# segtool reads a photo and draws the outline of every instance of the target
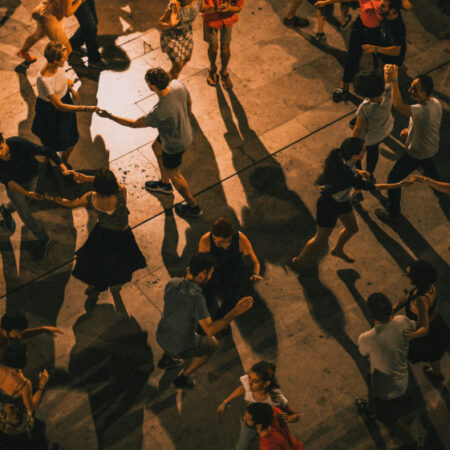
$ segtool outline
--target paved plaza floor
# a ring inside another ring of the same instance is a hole
[[[319,190],[313,183],[329,150],[352,134],[348,126],[359,101],[335,104],[330,96],[340,82],[349,31],[341,33],[327,23],[325,44],[313,44],[315,17],[313,8],[306,0],[299,11],[311,20],[311,26],[293,31],[281,22],[288,7],[288,0],[248,0],[234,29],[230,70],[234,86],[232,92],[206,85],[208,62],[200,17],[194,24],[194,56],[180,76],[192,95],[195,132],[194,144],[185,156],[182,169],[205,213],[200,219],[186,221],[172,214],[170,207],[180,198],[152,196],[143,189],[144,182],[159,176],[151,145],[157,134],[155,129],[130,130],[93,114],[77,114],[81,138],[70,160],[75,169],[90,171],[108,165],[128,189],[131,226],[148,263],[115,298],[105,291],[94,308],[86,312],[84,285],[71,276],[75,250],[81,246],[96,221],[85,209],[71,211],[46,202],[36,205],[36,215],[45,225],[54,243],[40,264],[30,259],[31,234],[14,214],[18,226],[13,236],[0,232],[0,312],[18,310],[26,312],[32,326],[54,324],[65,331],[55,340],[43,335],[30,342],[27,373],[33,380],[41,368],[47,368],[52,376],[37,416],[46,422],[48,436],[65,450],[126,449],[230,450],[238,433],[244,401],[236,400],[221,419],[216,414],[217,405],[239,385],[239,377],[255,362],[263,358],[277,363],[279,383],[293,407],[300,411],[300,421],[290,427],[307,449],[332,450],[390,448],[395,444],[380,424],[363,422],[354,405],[355,398],[368,395],[363,373],[367,362],[358,354],[357,336],[370,328],[365,300],[371,292],[382,291],[395,303],[409,286],[403,272],[407,263],[423,257],[438,267],[439,310],[450,321],[449,199],[417,184],[403,192],[401,225],[394,229],[379,221],[373,211],[386,199],[368,194],[357,213],[360,230],[347,247],[357,260],[350,265],[323,252],[310,273],[298,276],[287,263],[315,232],[315,204]],[[177,394],[171,383],[176,374],[155,368],[162,352],[154,336],[163,305],[163,289],[170,277],[182,275],[202,236],[219,216],[229,217],[249,238],[262,265],[263,281],[242,288],[256,298],[254,308],[232,325],[232,336],[223,338],[213,359],[195,374],[196,386],[192,391]],[[106,57],[114,67],[97,75],[84,68],[81,58],[66,69],[77,82],[82,104],[97,105],[123,117],[140,118],[157,100],[142,78],[148,67],[171,67],[166,55],[161,52],[156,22],[166,4],[160,0],[97,0],[100,40]],[[31,50],[39,59],[25,71],[15,52],[33,27],[31,13],[38,0],[1,0],[0,9],[0,97],[0,129],[6,136],[21,135],[36,141],[31,131],[36,93],[35,80],[43,62],[44,39]],[[407,28],[408,51],[401,77],[402,85],[422,72],[431,74],[444,109],[438,165],[444,179],[450,179],[450,89],[448,41],[440,41],[435,37],[449,22],[433,0],[414,0],[414,11],[403,13]],[[419,364],[412,368],[416,410],[411,430],[427,450],[450,449],[449,382],[439,390],[426,379]],[[401,150],[399,132],[408,122],[396,113],[396,128],[384,146],[375,177],[383,182]],[[38,192],[58,192],[58,178],[43,169],[39,181]],[[77,21],[72,17],[64,23],[69,36],[77,27]],[[443,360],[443,371],[450,377],[450,362],[447,354]],[[64,187],[64,195],[78,195],[74,187]],[[0,201],[5,201],[4,189],[0,188]]]

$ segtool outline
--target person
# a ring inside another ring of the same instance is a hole
[[[63,17],[69,17],[75,13],[82,4],[83,0],[44,0],[33,10],[32,17],[36,22],[36,28],[34,32],[27,37],[17,55],[29,63],[36,62],[36,57],[29,54],[29,49],[46,35],[52,41],[61,43],[67,50],[67,54],[70,55],[72,51],[71,43],[67,37],[62,24]]]
[[[47,370],[43,370],[39,375],[38,389],[33,393],[31,381],[25,377],[22,371],[25,367],[27,363],[26,346],[23,342],[16,341],[9,343],[4,352],[3,359],[3,363],[0,367],[0,447],[9,450],[21,450],[29,448],[38,448],[29,439],[28,434],[32,431],[35,424],[35,420],[33,414],[38,407],[44,390],[49,378]]]
[[[202,14],[203,18],[203,23],[204,41],[208,43],[208,56],[210,65],[207,82],[210,86],[216,86],[218,79],[216,62],[219,45],[219,34],[220,36],[220,46],[221,66],[220,75],[223,88],[227,90],[232,89],[233,85],[228,71],[228,67],[231,55],[231,51],[230,46],[232,34],[232,27],[239,19],[239,14],[244,4],[244,0],[232,0],[228,1],[218,0],[204,0],[204,7],[205,9]]]
[[[438,99],[432,96],[433,86],[433,79],[428,75],[421,75],[413,80],[408,92],[416,103],[412,105],[408,105],[403,102],[398,82],[398,67],[390,64],[386,69],[389,83],[391,82],[394,107],[402,114],[409,117],[409,127],[402,130],[401,137],[405,139],[405,152],[396,162],[388,176],[388,183],[397,183],[418,168],[422,168],[426,176],[439,181],[439,175],[433,159],[439,149],[439,133],[442,117],[442,107]],[[389,201],[387,210],[378,208],[375,212],[379,219],[389,224],[394,225],[398,223],[400,214],[401,190],[388,192]]]
[[[259,446],[260,450],[303,450],[302,443],[293,437],[285,421],[283,412],[278,408],[262,402],[256,402],[248,405],[244,418],[246,424],[249,429],[254,428],[259,436]]]
[[[359,15],[352,26],[341,88],[336,89],[333,94],[333,101],[339,102],[347,99],[350,85],[358,71],[361,57],[363,53],[372,53],[375,58],[375,65],[378,65],[377,56],[384,62],[402,64],[406,53],[406,29],[400,14],[401,0],[360,0],[360,8]],[[321,8],[343,0],[321,0],[316,3],[316,8]]]
[[[280,417],[283,422],[295,422],[299,420],[299,412],[292,408],[287,399],[281,391],[275,375],[276,369],[275,365],[266,361],[260,361],[252,366],[249,372],[240,378],[241,385],[232,392],[219,406],[217,410],[218,415],[222,417],[231,402],[235,399],[243,396],[248,405],[257,402],[265,403],[271,406],[279,408],[281,416]],[[250,449],[258,434],[257,429],[249,427],[244,418],[241,422],[241,427],[239,437],[234,448],[236,450],[246,450]]]
[[[413,175],[409,178],[412,182],[416,182],[416,181],[424,183],[431,187],[435,190],[441,192],[445,194],[450,195],[450,183],[443,182],[432,179],[431,178],[420,175]]]
[[[161,30],[161,49],[169,58],[172,64],[169,74],[171,79],[177,79],[181,71],[187,62],[191,59],[193,51],[193,39],[192,24],[202,9],[203,5],[203,0],[171,0],[163,15],[159,20],[159,27]]]
[[[416,449],[416,443],[403,419],[404,415],[411,411],[412,407],[411,398],[408,391],[409,377],[407,356],[409,344],[407,335],[414,327],[414,322],[402,315],[393,316],[393,309],[390,301],[383,293],[373,293],[368,297],[367,305],[374,322],[374,328],[361,334],[358,339],[358,346],[361,354],[369,358],[370,368],[369,402],[362,399],[356,399],[355,403],[360,413],[365,417],[369,417],[374,414],[376,418],[386,425],[392,435],[396,436],[403,441],[404,449]]]
[[[35,107],[35,115],[32,126],[32,131],[41,141],[43,145],[55,151],[62,151],[62,161],[67,165],[71,153],[79,138],[77,125],[76,112],[94,112],[97,106],[73,105],[72,96],[79,100],[79,95],[73,88],[74,82],[66,77],[63,67],[67,57],[67,49],[63,44],[52,41],[47,44],[44,53],[47,62],[39,73],[36,83],[38,94]]]
[[[389,83],[385,84],[385,79],[377,72],[358,74],[355,80],[355,89],[357,94],[365,98],[363,102],[359,105],[356,115],[356,123],[353,132],[353,137],[363,138],[366,146],[366,170],[369,174],[370,178],[373,178],[379,155],[378,145],[382,142],[389,136],[393,129],[394,121],[391,111],[392,105],[392,100],[391,87]],[[364,200],[360,190],[355,190],[352,197],[353,201],[358,202]],[[357,169],[362,170],[361,160],[354,165]]]
[[[356,219],[350,199],[352,189],[372,190],[393,189],[412,183],[406,180],[395,184],[375,184],[373,179],[368,179],[367,173],[357,170],[354,165],[363,158],[365,153],[364,141],[360,138],[352,137],[344,140],[340,148],[332,150],[325,161],[324,169],[317,179],[316,184],[323,186],[320,197],[317,201],[317,211],[316,216],[317,230],[315,236],[309,240],[298,256],[291,260],[295,268],[304,269],[309,260],[318,249],[327,243],[329,237],[335,226],[338,218],[345,227],[341,232],[335,247],[331,250],[331,254],[348,262],[354,262],[353,258],[344,251],[344,246],[358,230]]]
[[[173,278],[167,283],[164,293],[164,310],[158,325],[156,335],[157,342],[165,352],[158,364],[159,369],[166,369],[172,367],[178,367],[184,363],[183,359],[194,357],[191,363],[175,379],[173,383],[176,388],[192,388],[194,383],[190,375],[203,365],[207,361],[218,346],[218,342],[215,336],[236,318],[252,307],[253,301],[252,297],[243,297],[230,312],[220,319],[212,321],[206,305],[206,300],[202,292],[202,288],[209,280],[214,269],[211,257],[206,254],[200,254],[192,257],[184,278]],[[195,332],[199,324],[206,335],[200,335]]]
[[[46,195],[45,198],[68,208],[86,207],[96,214],[98,221],[85,243],[77,252],[77,259],[72,275],[87,284],[86,295],[95,295],[109,288],[113,291],[118,291],[122,285],[130,281],[134,272],[139,269],[146,267],[146,261],[137,244],[128,222],[129,211],[127,207],[127,192],[125,186],[118,183],[113,172],[107,169],[100,169],[95,176],[87,176],[80,173],[75,174],[76,181],[80,183],[94,183],[94,191],[90,191],[79,198],[72,200]]]
[[[213,224],[212,231],[203,235],[199,242],[199,253],[208,253],[212,256],[214,263],[214,269],[211,278],[205,289],[208,308],[211,313],[214,309],[213,301],[217,298],[221,299],[222,303],[216,317],[221,317],[233,309],[239,297],[243,257],[247,257],[251,260],[252,266],[252,272],[250,276],[250,280],[255,281],[261,280],[260,271],[260,264],[251,244],[245,233],[234,231],[230,220],[221,216]],[[215,313],[211,315],[215,318]]]
[[[25,315],[21,312],[7,312],[2,317],[0,323],[0,363],[1,363],[6,346],[13,340],[24,340],[29,339],[41,333],[47,333],[56,338],[58,334],[64,334],[62,330],[58,328],[50,326],[43,326],[31,328],[28,327],[28,321]]]
[[[64,175],[70,175],[70,172],[55,152],[51,149],[39,146],[24,138],[20,137],[11,137],[5,139],[2,133],[0,133],[0,182],[5,185],[6,193],[14,208],[25,225],[29,228],[36,238],[37,242],[33,251],[32,259],[41,260],[45,255],[51,242],[49,236],[42,225],[37,222],[32,213],[31,206],[28,199],[37,200],[41,200],[42,196],[35,191],[37,184],[39,169],[35,156],[40,155],[51,158],[59,167]],[[11,229],[15,228],[14,222],[9,212],[7,220],[9,224],[7,228]]]
[[[96,10],[95,0],[83,0],[81,4],[77,9],[74,14],[79,23],[79,27],[70,39],[70,43],[74,53],[77,53],[82,56],[87,54],[88,60],[88,67],[97,70],[105,70],[110,66],[102,56],[99,51],[98,36],[97,28],[98,24],[98,18]],[[85,53],[82,47],[85,43],[87,51]]]
[[[437,291],[434,284],[436,280],[436,270],[432,265],[423,260],[417,260],[407,266],[406,273],[414,287],[403,300],[394,305],[394,311],[398,311],[404,308],[408,318],[416,322],[417,326],[412,330],[406,333],[406,337],[410,340],[408,358],[411,363],[425,362],[430,364],[423,367],[426,376],[441,383],[444,379],[440,362],[450,345],[450,330],[437,309]]]
[[[157,181],[149,181],[145,183],[146,190],[150,192],[157,192],[165,194],[173,194],[171,182],[188,204],[175,204],[175,212],[182,217],[189,217],[196,218],[202,216],[202,211],[195,198],[186,180],[181,173],[180,167],[182,162],[183,154],[193,141],[193,132],[190,119],[191,109],[191,98],[189,92],[181,82],[177,80],[170,81],[167,73],[162,68],[152,68],[147,71],[145,79],[150,89],[158,95],[159,101],[147,115],[134,120],[117,117],[104,110],[97,112],[102,117],[108,118],[122,125],[134,128],[153,127],[158,129],[159,135],[152,145],[157,160],[161,175],[161,179]]]

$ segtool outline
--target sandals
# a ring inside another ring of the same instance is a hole
[[[229,75],[229,73],[225,74],[222,73],[222,70],[220,73],[222,86],[225,90],[229,90],[232,89],[233,85]]]
[[[208,85],[212,86],[216,86],[217,84],[218,79],[217,72],[210,70],[209,69],[209,74],[207,78],[207,81]]]

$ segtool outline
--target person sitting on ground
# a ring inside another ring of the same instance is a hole
[[[202,288],[209,280],[213,271],[213,261],[208,254],[200,254],[193,257],[188,267],[184,278],[173,278],[166,285],[164,295],[164,308],[162,316],[157,328],[156,338],[164,353],[158,364],[158,368],[166,369],[183,365],[184,359],[193,357],[191,364],[179,374],[173,382],[176,388],[192,388],[194,383],[190,375],[199,368],[207,361],[218,346],[218,342],[215,336],[232,322],[235,318],[249,310],[253,304],[253,297],[243,297],[230,312],[223,317],[213,322],[206,305],[206,300],[202,292]],[[195,333],[199,324],[205,335]]]
[[[247,427],[251,428],[255,428],[259,436],[259,442],[260,450],[303,450],[302,443],[293,437],[283,417],[285,415],[279,408],[273,407],[266,403],[256,402],[250,404],[247,408],[244,418]]]
[[[260,361],[252,366],[249,372],[240,378],[241,385],[230,394],[219,406],[217,410],[218,415],[222,416],[231,402],[237,398],[243,396],[248,405],[257,402],[264,403],[279,408],[280,414],[279,418],[284,422],[295,422],[299,420],[299,412],[292,408],[287,399],[281,391],[275,376],[276,368],[274,364],[264,361]],[[253,442],[257,436],[257,430],[248,426],[244,418],[241,422],[241,427],[239,437],[234,449],[237,450],[247,450],[251,448]]]
[[[21,312],[10,312],[3,315],[0,322],[0,362],[1,362],[4,351],[7,345],[14,339],[19,339],[19,340],[32,338],[39,334],[46,333],[56,338],[58,334],[64,334],[62,330],[59,328],[51,326],[43,326],[31,328],[28,327],[28,321],[25,315]]]

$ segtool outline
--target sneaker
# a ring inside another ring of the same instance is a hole
[[[165,352],[160,360],[156,366],[160,369],[166,369],[179,367],[183,365],[185,361],[181,358],[176,357],[172,357]]]
[[[19,51],[18,53],[17,51],[17,56],[19,56],[21,58],[25,59],[25,61],[29,63],[33,63],[36,62],[37,58],[29,54],[29,52],[27,52]]]
[[[149,181],[145,183],[145,189],[150,192],[158,192],[167,194],[171,194],[173,193],[173,189],[171,184],[169,183],[164,183],[160,181]]]
[[[308,20],[304,18],[296,16],[295,16],[290,19],[286,18],[284,18],[283,22],[286,26],[295,28],[297,27],[301,28],[306,27],[310,24]]]
[[[176,204],[174,208],[176,213],[181,217],[185,217],[196,218],[200,217],[203,213],[200,207],[199,206],[193,207],[190,206],[186,204]]]
[[[14,219],[12,217],[11,213],[8,208],[4,205],[0,205],[0,213],[3,217],[3,219],[2,224],[6,231],[11,232],[9,233],[14,233],[16,226]]]
[[[108,69],[111,67],[111,63],[110,65],[104,58],[100,58],[100,59],[96,61],[92,61],[88,62],[88,67],[91,69],[99,70],[100,71]]]
[[[387,224],[391,226],[393,226],[398,225],[399,221],[399,216],[394,216],[390,215],[386,209],[382,208],[378,208],[375,210],[375,214],[378,218],[378,219]]]
[[[182,374],[180,375],[174,379],[173,384],[177,389],[191,389],[193,388],[195,384],[191,377]]]
[[[326,40],[326,38],[325,33],[316,33],[314,37],[312,37],[312,41],[315,43],[320,43],[322,41]]]
[[[335,103],[339,103],[339,102],[343,101],[347,102],[348,98],[348,89],[337,88],[333,93],[332,98]]]
[[[38,241],[33,255],[32,258],[35,261],[39,261],[43,259],[46,255],[48,251],[50,245],[52,241],[48,237],[47,239]]]

